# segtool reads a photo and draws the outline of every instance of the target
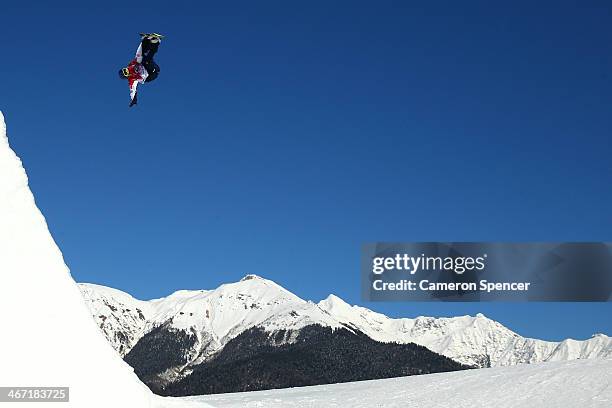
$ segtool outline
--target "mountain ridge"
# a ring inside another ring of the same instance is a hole
[[[304,300],[272,281],[255,275],[247,275],[239,281],[224,284],[213,290],[179,290],[166,297],[147,301],[138,300],[123,291],[93,284],[79,284],[97,324],[121,355],[125,356],[142,336],[153,329],[165,324],[172,329],[193,331],[197,337],[198,357],[201,362],[222,348],[230,340],[251,327],[261,327],[270,332],[277,330],[297,330],[312,324],[319,324],[325,327],[355,329],[380,342],[416,343],[463,364],[475,366],[498,366],[589,358],[601,358],[612,357],[612,338],[604,334],[595,335],[585,340],[566,339],[558,342],[527,338],[520,335],[480,313],[474,316],[442,317],[391,318],[385,315],[357,305],[350,305],[333,293],[318,303]]]

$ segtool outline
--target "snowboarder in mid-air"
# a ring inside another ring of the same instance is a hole
[[[154,62],[153,58],[158,49],[163,36],[156,33],[149,34],[141,33],[141,42],[137,50],[135,58],[131,61],[127,67],[123,68],[119,71],[120,78],[127,79],[129,84],[131,101],[129,105],[130,107],[137,104],[137,86],[146,82],[150,82],[156,79],[160,71],[159,66]]]

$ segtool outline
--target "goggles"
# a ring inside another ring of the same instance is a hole
[[[127,68],[122,68],[122,70],[121,70],[124,77],[129,77],[130,73],[129,74],[129,69]]]

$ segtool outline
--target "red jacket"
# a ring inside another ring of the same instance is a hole
[[[146,71],[141,63],[142,61],[142,45],[140,45],[137,50],[135,58],[130,62],[127,68],[129,72],[128,81],[129,86],[130,90],[130,96],[133,102],[137,94],[137,88],[138,84],[144,83],[148,75],[147,71]]]

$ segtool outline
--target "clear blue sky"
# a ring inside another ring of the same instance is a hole
[[[183,288],[212,288],[252,272],[270,278],[304,298],[318,300],[333,292],[352,303],[359,303],[359,251],[361,242],[449,240],[612,240],[612,7],[609,2],[472,2],[360,2],[356,1],[266,2],[132,2],[111,3],[7,2],[1,5],[0,109],[5,113],[12,145],[27,166],[32,188],[76,280],[118,287],[140,298],[158,297]],[[612,304],[485,304],[379,303],[366,306],[394,316],[451,315],[482,312],[524,335],[552,339],[589,336],[596,331],[612,334]],[[116,72],[132,58],[142,30],[167,34],[156,59],[162,70],[157,81],[142,87],[138,107],[128,110],[128,90]]]

